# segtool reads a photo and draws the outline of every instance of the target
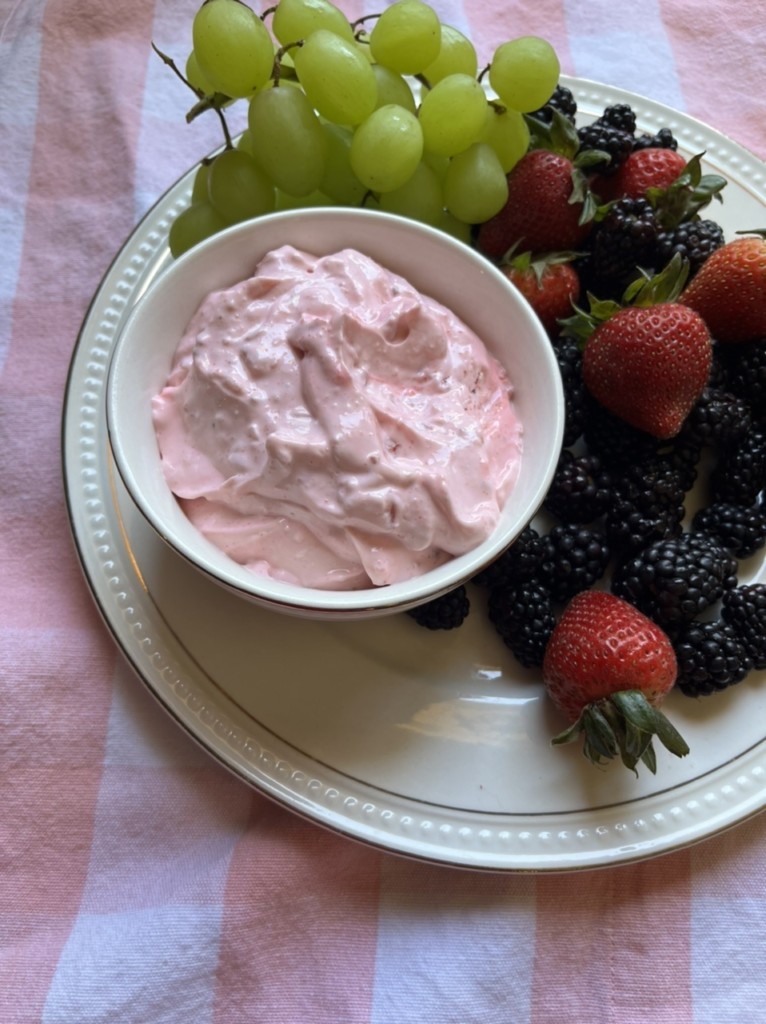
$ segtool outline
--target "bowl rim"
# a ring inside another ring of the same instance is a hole
[[[317,207],[279,211],[229,226],[185,252],[151,280],[126,317],[110,354],[106,382],[106,426],[108,443],[117,472],[132,502],[157,535],[179,555],[210,579],[242,597],[272,609],[303,615],[359,617],[403,611],[444,595],[477,574],[507,549],[538,512],[553,476],[563,444],[564,426],[564,400],[563,387],[553,347],[529,302],[510,280],[479,251],[440,229],[399,215],[357,207]],[[194,274],[195,265],[207,262],[210,253],[235,243],[241,236],[257,235],[259,228],[302,221],[333,222],[339,220],[373,227],[376,222],[392,225],[397,231],[430,238],[431,243],[447,247],[485,276],[495,281],[523,308],[532,333],[537,335],[556,399],[549,413],[554,419],[550,452],[544,472],[513,528],[494,532],[476,547],[419,576],[390,585],[352,590],[335,590],[306,587],[260,575],[238,563],[207,541],[215,561],[211,564],[193,546],[167,528],[167,523],[146,497],[120,441],[119,384],[126,348],[134,325],[148,305],[172,283]]]

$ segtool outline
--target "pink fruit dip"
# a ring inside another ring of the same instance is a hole
[[[265,256],[250,279],[208,296],[192,319],[176,353],[166,386],[153,400],[153,416],[165,477],[189,519],[209,540],[237,562],[274,579],[320,589],[357,589],[407,580],[479,545],[493,530],[520,468],[522,432],[506,373],[481,341],[451,312],[354,249],[318,258],[286,245]]]

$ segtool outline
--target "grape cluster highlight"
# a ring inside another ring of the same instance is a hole
[[[378,13],[353,23],[329,0],[283,0],[260,15],[239,0],[206,0],[193,18],[191,50],[182,73],[164,53],[159,55],[196,94],[189,120],[210,109],[220,117],[226,143],[219,153],[202,161],[195,176],[190,206],[180,213],[170,228],[169,243],[175,257],[228,225],[279,210],[306,206],[363,206],[420,220],[470,242],[472,228],[499,213],[508,198],[507,174],[528,149],[530,137],[524,114],[542,107],[557,86],[560,67],[554,48],[543,39],[530,35],[502,43],[481,73],[473,43],[456,28],[442,23],[433,8],[420,0],[398,0]],[[225,112],[235,102],[248,103],[247,129],[234,141],[228,132]]]

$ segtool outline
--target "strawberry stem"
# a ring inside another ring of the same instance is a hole
[[[656,774],[656,756],[652,740],[656,737],[669,752],[681,758],[689,752],[688,744],[663,713],[651,705],[641,690],[625,690],[587,705],[576,722],[552,739],[554,746],[583,739],[583,753],[593,764],[601,764],[619,756],[623,764],[637,775],[637,765],[642,762],[652,773]]]

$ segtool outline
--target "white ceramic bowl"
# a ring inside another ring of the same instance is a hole
[[[314,618],[362,618],[406,610],[441,595],[469,579],[506,549],[535,515],[547,491],[562,447],[564,404],[559,371],[550,342],[528,304],[507,279],[477,252],[439,231],[400,217],[348,207],[283,212],[229,228],[181,257],[151,285],[133,309],[115,345],[107,385],[107,427],[115,461],[128,493],[150,524],[171,547],[210,578],[247,599],[276,610]],[[506,368],[515,387],[515,402],[524,427],[524,449],[519,476],[494,533],[478,547],[419,577],[385,587],[351,591],[323,591],[270,580],[234,562],[203,537],[182,512],[163,477],[149,400],[163,387],[180,337],[204,296],[212,290],[233,285],[249,276],[262,256],[285,243],[321,256],[347,247],[356,248],[450,308],[474,330]]]

